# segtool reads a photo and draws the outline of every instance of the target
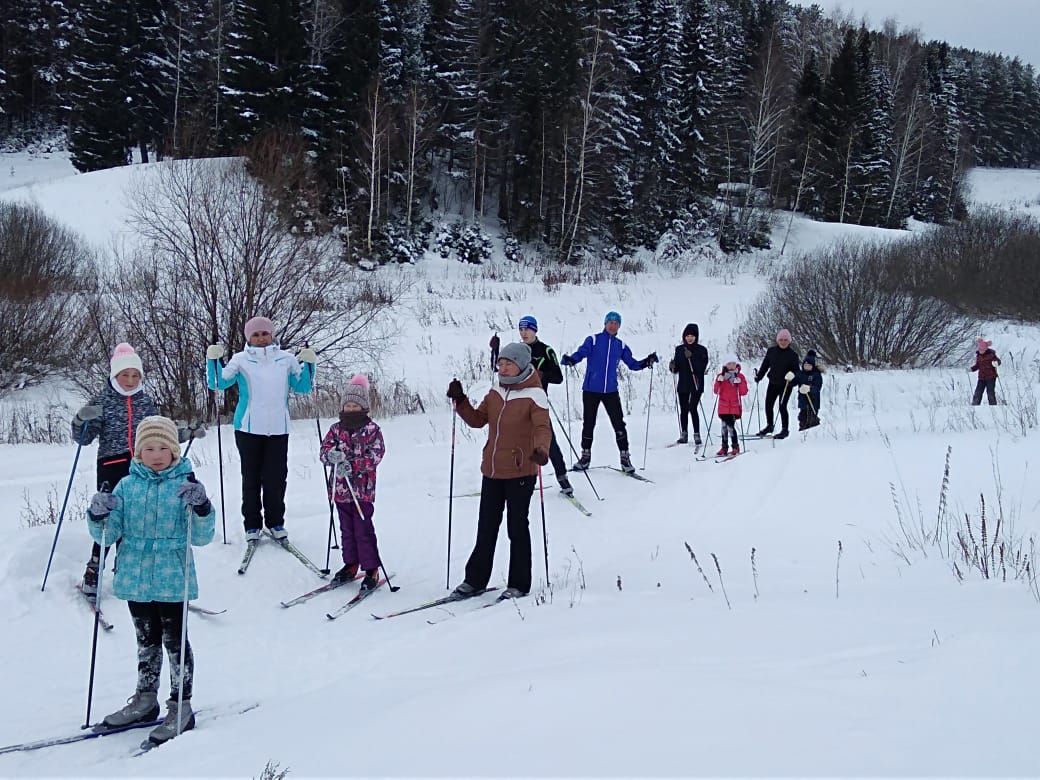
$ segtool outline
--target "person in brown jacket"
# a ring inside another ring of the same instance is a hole
[[[477,408],[473,408],[457,378],[451,381],[447,393],[462,420],[473,429],[488,426],[488,439],[483,451],[481,470],[483,474],[476,542],[466,566],[464,581],[454,591],[460,599],[477,595],[486,589],[491,576],[495,549],[504,509],[510,543],[510,559],[507,587],[501,598],[517,598],[529,594],[532,577],[531,542],[529,524],[529,509],[540,467],[548,463],[551,431],[547,397],[537,372],[531,364],[531,349],[524,343],[510,343],[500,350],[496,382]]]

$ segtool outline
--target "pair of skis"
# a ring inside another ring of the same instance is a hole
[[[498,587],[491,587],[484,590],[478,591],[468,596],[462,596],[454,592],[448,595],[413,607],[382,615],[377,615],[373,614],[372,617],[377,620],[384,620],[418,612],[454,603],[471,600],[487,593],[497,591]],[[490,604],[496,603],[504,599],[500,598]]]
[[[603,466],[590,466],[589,469],[608,469],[642,482],[654,484],[654,481],[634,471],[627,471],[619,467],[610,465],[605,465]],[[570,471],[579,473],[585,470],[585,469],[571,467]]]
[[[162,718],[134,723],[123,726],[109,727],[100,722],[75,734],[62,737],[45,739],[0,747],[0,755],[17,752],[27,752],[59,745],[69,744],[145,728],[154,728],[163,722]],[[201,709],[195,713],[197,721],[215,719],[230,714],[242,714],[258,707],[259,703],[255,702],[247,705],[234,705],[228,708],[212,710],[208,708]],[[133,755],[139,755],[146,750],[143,745]],[[148,740],[150,748],[164,743],[154,743]]]
[[[76,589],[92,611],[97,615],[99,623],[103,630],[111,631],[115,626],[106,618],[101,610],[97,606],[96,597],[86,593],[82,590],[82,583],[77,583]],[[188,610],[202,615],[215,616],[226,613],[227,609],[219,610],[214,610],[189,603]]]
[[[319,568],[286,538],[280,539],[274,538],[269,529],[265,529],[263,533],[263,539],[272,541],[285,550],[298,560],[307,568],[319,577],[324,578],[329,573]],[[261,539],[247,541],[246,548],[237,573],[243,576],[247,571]]]
[[[375,588],[361,590],[344,605],[333,611],[326,613],[326,617],[330,620],[334,620],[353,609],[365,599],[386,583],[386,578],[381,576]],[[283,608],[288,608],[308,601],[322,594],[350,584],[351,581],[333,581],[287,601],[280,602]]]

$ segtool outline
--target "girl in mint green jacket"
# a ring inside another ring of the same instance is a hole
[[[185,642],[183,674],[180,668],[182,622],[185,609],[185,558],[187,553],[188,600],[199,596],[193,556],[186,549],[189,521],[192,546],[203,546],[213,541],[216,516],[203,486],[193,479],[191,462],[181,459],[176,425],[165,417],[151,416],[142,420],[137,429],[136,448],[128,476],[121,480],[112,493],[100,492],[93,497],[88,513],[88,527],[93,539],[107,546],[120,541],[113,589],[115,597],[126,600],[135,625],[138,649],[138,685],[127,706],[105,718],[107,726],[121,726],[158,717],[159,707],[157,697],[163,646],[169,658],[171,669],[171,689],[166,720],[152,732],[152,741],[160,742],[176,734],[179,717],[182,731],[195,726],[190,704],[194,662],[190,644]],[[183,678],[183,706],[178,707],[179,684]]]

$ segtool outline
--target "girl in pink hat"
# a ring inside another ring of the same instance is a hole
[[[339,516],[341,532],[341,549],[344,566],[334,577],[334,581],[344,583],[354,580],[360,568],[366,574],[360,588],[367,590],[378,587],[380,559],[373,520],[376,483],[376,470],[385,453],[384,440],[379,426],[370,417],[369,381],[362,373],[353,377],[342,394],[342,406],[338,421],[331,426],[319,447],[322,462],[333,467],[333,497]]]
[[[987,393],[988,405],[996,405],[995,387],[998,376],[996,368],[1002,364],[992,347],[992,342],[979,337],[976,343],[977,348],[974,365],[969,370],[973,372],[978,372],[978,379],[971,404],[977,406],[981,404],[983,392]]]

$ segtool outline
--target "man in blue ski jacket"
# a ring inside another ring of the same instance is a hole
[[[631,349],[616,336],[621,324],[621,315],[612,310],[605,317],[603,331],[594,335],[590,335],[574,353],[561,357],[561,365],[573,366],[587,358],[588,362],[583,385],[583,422],[580,458],[573,468],[577,470],[587,470],[590,465],[594,430],[599,404],[603,404],[614,429],[620,456],[621,469],[627,473],[634,473],[635,469],[631,462],[628,439],[617,382],[618,362],[623,361],[632,371],[638,371],[658,363],[658,357],[655,352],[640,360],[633,359]]]

